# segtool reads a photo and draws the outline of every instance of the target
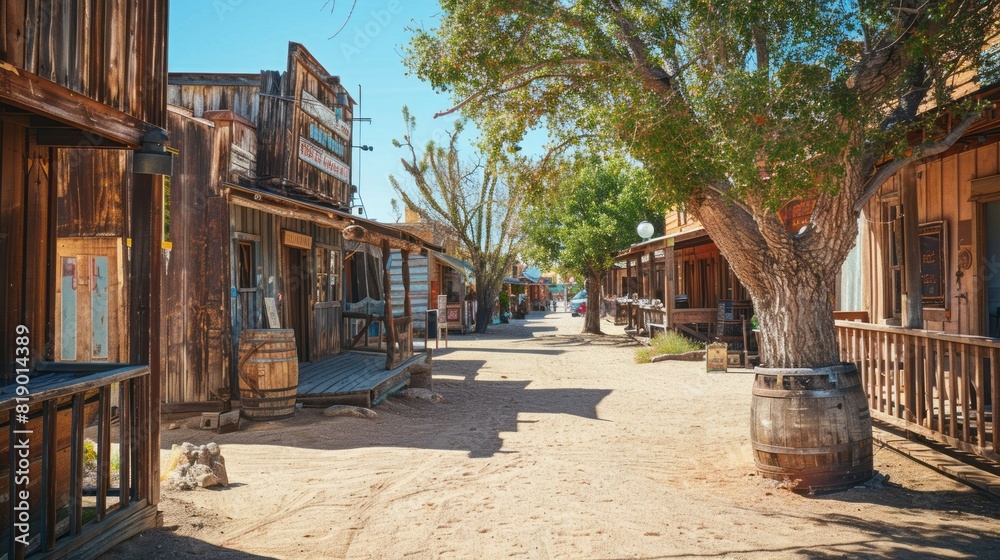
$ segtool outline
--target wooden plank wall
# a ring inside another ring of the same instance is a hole
[[[429,257],[410,253],[409,258],[410,295],[413,320],[412,324],[414,329],[422,331],[425,327],[426,312],[430,305],[430,292]],[[394,248],[391,252],[391,299],[395,302],[403,302],[405,296],[402,274],[402,263],[401,252]]]
[[[55,249],[54,217],[50,211],[53,190],[50,169],[50,149],[36,146],[31,140],[23,123],[4,119],[0,124],[0,203],[0,280],[0,308],[3,312],[2,332],[8,335],[0,343],[0,359],[3,365],[0,380],[4,385],[14,380],[14,332],[18,324],[28,325],[31,330],[29,346],[33,361],[52,358],[52,347],[46,343],[52,339],[54,325],[52,320],[54,275],[56,271],[53,265]]]
[[[257,152],[258,174],[262,176],[289,177],[285,173],[289,167],[292,148],[295,144],[292,122],[293,100],[283,97],[284,93],[281,73],[276,71],[264,71],[261,76],[261,92],[265,94],[260,97],[259,110],[259,120],[255,121],[258,125],[258,147]]]
[[[132,167],[132,152],[128,150],[95,149],[59,149],[55,151],[55,176],[57,195],[58,237],[125,237],[125,202],[127,186],[131,185]]]
[[[161,124],[165,100],[163,64],[166,54],[165,21],[167,0],[85,0],[56,2],[51,0],[5,0],[0,8],[0,59],[153,124]]]
[[[178,150],[171,179],[170,238],[171,248],[166,251],[163,282],[164,315],[160,331],[162,349],[163,384],[162,401],[167,404],[205,402],[214,400],[230,386],[228,373],[231,356],[227,325],[229,273],[228,267],[218,265],[230,259],[228,206],[220,190],[232,134],[231,121],[218,126],[209,121],[190,117],[185,112],[172,109],[168,115],[168,130],[174,147]]]
[[[290,230],[311,236],[314,243],[340,248],[344,246],[340,230],[322,227],[307,221],[276,216],[268,213],[235,205],[230,205],[230,235],[241,233],[258,236],[260,240],[256,245],[256,261],[258,265],[258,293],[256,314],[262,314],[263,298],[276,296],[284,290],[281,271],[281,230]],[[342,311],[340,307],[328,307],[314,310],[311,324],[310,359],[314,361],[339,352],[340,348],[340,324]],[[241,321],[241,314],[233,305],[230,311],[230,326],[234,348],[244,327]],[[230,259],[230,278],[228,286],[232,286],[235,275],[235,259]],[[315,282],[315,263],[310,262],[311,274]],[[310,309],[313,309],[314,290],[310,290]]]
[[[241,81],[235,81],[223,84],[182,83],[175,83],[175,74],[171,74],[167,100],[169,104],[190,109],[195,117],[202,117],[206,111],[221,110],[230,110],[253,123],[257,122],[259,111],[259,95],[260,89],[258,83],[246,84]]]
[[[944,220],[947,233],[947,262],[945,271],[946,299],[944,308],[924,308],[925,329],[955,334],[984,335],[982,269],[986,266],[982,261],[983,248],[977,234],[982,228],[974,203],[970,202],[972,180],[1000,173],[1000,144],[994,136],[985,144],[974,137],[970,142],[960,144],[942,157],[918,163],[915,167],[919,224]],[[878,196],[868,203],[864,212],[869,232],[863,241],[864,257],[869,266],[862,281],[873,322],[884,323],[891,317],[889,273],[885,256],[892,247],[886,245],[885,234],[888,218],[883,200],[894,200],[889,194],[899,191],[899,175],[882,187]],[[959,250],[967,248],[972,255],[972,266],[965,272],[960,285],[957,276]],[[957,299],[958,294],[966,294],[968,299]]]

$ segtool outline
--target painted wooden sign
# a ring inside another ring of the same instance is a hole
[[[277,329],[281,328],[275,301],[275,298],[269,297],[265,297],[264,300],[269,327],[273,329]]]
[[[330,108],[306,91],[302,91],[302,100],[301,107],[304,112],[318,121],[341,137],[345,140],[349,141],[351,136],[351,125],[340,118],[336,110]]]
[[[339,179],[345,182],[350,182],[350,168],[343,162],[331,153],[313,143],[304,137],[299,137],[299,158],[316,167],[322,171]]]
[[[283,230],[283,244],[287,246],[306,249],[312,249],[312,237],[304,234],[288,230]]]
[[[706,350],[706,368],[707,372],[724,372],[728,371],[728,355],[726,343],[712,343],[707,345]]]

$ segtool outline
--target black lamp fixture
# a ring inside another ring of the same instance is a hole
[[[352,148],[357,148],[362,150],[363,151],[373,151],[373,147],[369,145],[352,145]]]
[[[166,146],[169,139],[166,130],[155,128],[143,135],[142,142],[142,148],[133,154],[133,172],[137,174],[148,174],[170,176],[172,172],[172,154],[168,152]]]

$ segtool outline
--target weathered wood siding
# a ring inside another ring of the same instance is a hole
[[[350,203],[350,169],[352,162],[351,135],[352,101],[337,77],[330,75],[302,45],[291,43],[289,50],[288,70],[282,74],[272,71],[261,73],[260,117],[257,122],[260,135],[259,174],[286,178],[307,188],[335,204],[346,206]],[[343,171],[343,176],[338,177],[315,163],[300,157],[303,144],[307,144],[309,150],[321,152],[321,157]],[[327,144],[316,139],[317,135],[329,140]],[[337,145],[338,154],[329,148]]]
[[[74,149],[57,149],[55,153],[55,180],[58,199],[57,204],[58,223],[57,228],[57,237],[96,237],[111,236],[124,237],[126,228],[125,206],[126,190],[131,184],[132,170],[132,151],[106,149],[100,150]]]
[[[50,180],[50,150],[36,146],[28,137],[27,127],[16,121],[1,121],[0,128],[3,150],[0,154],[0,308],[3,312],[2,323],[4,338],[0,343],[0,357],[3,361],[0,385],[13,381],[14,332],[19,324],[28,325],[32,330],[29,347],[34,360],[51,358],[52,353],[45,341],[51,341],[54,271],[51,265],[55,254],[53,232],[56,217],[49,211],[52,200],[52,184]]]
[[[411,310],[413,319],[413,330],[422,332],[425,327],[426,312],[430,305],[430,288],[429,257],[411,253],[408,259],[409,265]],[[391,271],[391,298],[394,303],[398,303],[401,309],[405,294],[402,272],[402,260],[400,250],[392,249],[390,263]]]
[[[206,111],[221,110],[230,110],[253,123],[257,122],[260,85],[260,74],[214,74],[170,73],[169,78],[167,103],[173,105],[190,109],[195,117],[202,117]]]
[[[211,121],[192,117],[185,110],[171,109],[168,116],[168,131],[178,152],[170,182],[169,249],[164,248],[164,316],[160,331],[163,351],[163,402],[167,404],[205,402],[214,400],[229,390],[229,365],[231,346],[228,342],[228,267],[223,265],[230,257],[227,203],[220,190],[232,134],[231,122],[223,122],[220,127]]]
[[[39,0],[5,0],[0,8],[0,60],[26,70],[150,123],[161,124],[165,104],[164,74],[166,50],[165,28],[167,13],[167,0],[87,0],[65,1]]]
[[[944,305],[925,306],[923,316],[925,329],[957,334],[986,335],[987,322],[984,311],[985,276],[989,271],[985,260],[984,223],[980,204],[970,200],[973,180],[1000,175],[1000,139],[993,131],[1000,120],[995,109],[946,154],[915,163],[911,174],[915,182],[918,212],[917,224],[943,221],[947,240],[944,268],[941,272],[944,282]],[[897,249],[891,231],[894,211],[900,217],[896,223],[901,224],[907,218],[898,207],[903,171],[886,183],[864,209],[865,226],[862,241],[862,260],[865,273],[859,281],[863,289],[866,308],[875,323],[893,322],[892,270],[889,265],[890,253]],[[971,256],[971,265],[959,279],[956,274],[959,270],[959,253],[966,249]]]
[[[287,290],[283,278],[282,246],[281,231],[287,230],[311,236],[314,247],[318,244],[340,249],[343,244],[341,233],[338,229],[321,227],[311,222],[283,217],[236,205],[230,205],[231,246],[240,238],[253,240],[257,267],[257,292],[252,309],[242,309],[238,299],[232,303],[230,319],[231,323],[232,344],[238,344],[239,333],[246,328],[267,328],[263,299],[275,297]],[[309,288],[310,329],[310,361],[315,361],[340,352],[340,329],[342,306],[325,304],[317,306],[314,298],[315,290]],[[229,289],[231,293],[236,285],[236,259],[230,259]],[[310,277],[315,281],[316,264],[310,254]],[[244,325],[245,317],[249,317],[254,324]],[[285,322],[284,310],[279,308],[279,314]]]

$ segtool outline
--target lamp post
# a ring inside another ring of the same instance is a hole
[[[648,220],[644,220],[638,224],[636,230],[638,235],[642,238],[643,242],[648,241],[653,235],[655,231],[653,226]]]

